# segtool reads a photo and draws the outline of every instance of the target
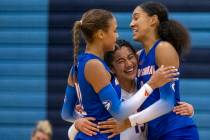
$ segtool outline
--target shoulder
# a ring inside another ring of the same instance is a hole
[[[98,60],[97,59],[93,59],[91,60],[90,60],[86,63],[85,68],[85,72],[84,74],[86,79],[93,87],[96,92],[100,91],[100,89],[101,89],[107,85],[109,82],[110,84],[111,77],[110,73],[106,70],[104,64]]]
[[[170,43],[166,41],[161,41],[158,45],[156,49],[156,51],[161,50],[167,50],[171,49],[175,50],[171,43]]]
[[[171,65],[178,67],[179,67],[179,58],[178,54],[173,46],[173,44],[172,46],[169,42],[165,41],[161,41],[156,48],[155,52],[156,56],[156,62],[158,65],[159,66],[163,65],[168,66],[173,66]]]
[[[96,59],[92,59],[88,61],[85,65],[85,71],[91,71],[89,72],[94,71],[98,71],[96,70],[104,71],[105,70],[106,71],[105,67],[103,63]]]

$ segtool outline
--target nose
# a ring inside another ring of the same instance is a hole
[[[130,60],[126,60],[126,67],[130,67],[134,65],[133,64]]]
[[[132,28],[134,26],[133,19],[130,23],[130,27]]]

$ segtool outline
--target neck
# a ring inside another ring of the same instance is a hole
[[[127,80],[123,79],[118,79],[120,85],[122,89],[128,92],[129,93],[134,92],[136,89],[136,85],[135,80],[129,80],[125,79]]]
[[[101,58],[102,59],[104,59],[104,54],[103,47],[101,45],[88,43],[86,47],[85,52],[88,53],[93,54]]]
[[[145,49],[146,53],[148,53],[153,46],[153,45],[159,38],[159,36],[155,33],[150,33],[148,38],[147,38],[143,40],[142,41],[143,48]]]

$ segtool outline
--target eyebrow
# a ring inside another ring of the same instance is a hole
[[[115,61],[117,62],[121,60],[124,60],[124,58],[120,57],[121,58],[117,58]]]
[[[132,51],[129,55],[128,53],[128,57],[132,55],[135,55]]]
[[[135,13],[132,15],[133,17],[139,14],[137,11],[136,13]]]

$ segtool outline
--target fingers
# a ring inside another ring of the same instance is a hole
[[[189,105],[184,102],[178,102],[179,105],[176,106],[176,108],[187,107]]]
[[[111,134],[113,135],[108,136],[108,139],[110,139],[117,135],[116,133]]]
[[[162,66],[163,70],[167,71],[168,70],[176,70],[178,69],[174,66],[165,66],[167,67],[163,67]]]
[[[83,128],[81,131],[87,135],[90,136],[96,135],[96,132],[89,130],[91,129]]]
[[[86,124],[89,129],[93,130],[98,132],[99,130],[96,128],[98,127],[97,124],[96,124],[90,121],[95,121],[95,118],[91,117],[86,117],[87,121],[85,121]]]
[[[106,129],[115,128],[115,125],[99,125],[98,128],[101,129]]]
[[[112,118],[107,119],[110,121],[116,121],[116,119]]]
[[[117,123],[117,121],[115,119],[111,118],[106,121],[100,122],[98,124],[98,128],[101,129],[112,129],[116,127]]]
[[[87,118],[82,118],[75,121],[75,127],[80,131],[90,136],[98,134],[95,132],[99,132],[99,128],[98,130],[97,125],[90,121],[94,121],[96,119],[92,117],[85,117]]]
[[[114,120],[106,120],[108,121],[99,122],[98,125],[112,125],[118,123]]]
[[[160,69],[163,69],[164,67],[164,65],[162,65],[161,64]]]
[[[179,76],[180,73],[178,72],[168,72],[167,74],[166,72],[166,77],[175,77]]]
[[[179,110],[181,111],[176,111],[174,112],[178,115],[190,115],[188,114],[190,113],[185,110]]]
[[[158,70],[161,71],[170,71],[170,70],[174,71],[178,71],[176,67],[172,66],[168,66],[164,67],[162,64],[161,67],[160,66]]]
[[[174,106],[173,112],[174,112],[179,115],[184,115],[191,116],[193,114],[193,110],[194,110],[192,106],[192,105],[189,104],[185,102],[178,102],[179,105],[175,107]]]
[[[174,107],[174,111],[177,112],[179,112],[183,110],[187,110],[188,111],[186,106],[181,105],[183,106],[178,106]]]
[[[87,120],[92,121],[94,121],[97,120],[93,117],[86,117]]]
[[[184,102],[178,102],[179,105],[175,106],[175,109],[185,109],[190,108],[191,105],[188,104]]]
[[[99,129],[96,127],[91,126],[91,125],[88,124],[83,127],[91,131],[98,132],[99,132]]]
[[[117,120],[113,119],[115,118],[111,118],[106,121],[100,122],[99,121],[98,126],[99,130],[100,128],[100,133],[107,134],[107,133],[111,133],[111,135],[107,137],[110,138],[111,138],[115,136],[116,134],[117,136],[118,128],[118,124]]]
[[[86,117],[85,119],[88,121],[85,121],[86,124],[93,127],[97,128],[97,124],[91,122],[91,121],[95,121],[95,118],[91,117]]]
[[[170,66],[166,67],[161,66],[157,71],[158,75],[161,77],[162,77],[163,82],[167,82],[165,83],[178,80],[178,78],[176,77],[178,77],[180,73],[178,72],[178,68],[177,70],[174,66]]]
[[[181,73],[177,72],[177,69],[173,69],[173,70],[166,71],[165,73],[165,77],[167,82],[175,81],[179,79],[178,77],[180,74]]]
[[[173,78],[169,81],[175,81],[179,80],[179,78]]]
[[[115,131],[113,127],[112,129],[108,129],[100,131],[100,133],[106,134],[109,133],[114,133]]]
[[[186,116],[190,116],[189,113],[181,113],[178,115]]]
[[[166,77],[171,77],[171,78],[179,76],[180,73],[179,73],[177,69],[172,69],[170,70],[164,71],[163,74],[165,74]]]
[[[104,121],[102,122],[98,122],[98,125],[108,125],[112,123],[109,121]]]
[[[178,69],[173,66],[167,66],[169,67],[159,68],[158,71],[160,72],[168,74],[169,73],[174,73],[178,72]]]
[[[115,125],[117,125],[117,121],[113,118],[111,118],[105,121],[99,122],[98,124],[100,129],[101,128],[107,128],[105,127],[110,128],[110,126]]]

